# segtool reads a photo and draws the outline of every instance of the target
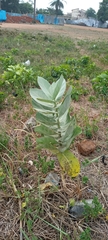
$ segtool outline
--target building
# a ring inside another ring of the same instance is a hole
[[[71,18],[72,19],[76,19],[74,20],[78,19],[82,18],[80,19],[85,18],[86,18],[86,11],[82,9],[81,10],[78,8],[74,9],[72,9]]]

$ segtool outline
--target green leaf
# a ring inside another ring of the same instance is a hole
[[[61,167],[62,167],[63,171],[67,173],[69,176],[74,177],[75,177],[79,174],[80,170],[80,165],[79,161],[74,155],[71,151],[67,150],[66,151],[62,153],[58,153],[57,155],[58,159],[59,162]]]
[[[35,127],[35,131],[43,135],[49,136],[53,136],[55,133],[55,137],[59,136],[54,132],[54,131],[49,128],[49,126],[47,127],[41,124],[40,126]]]
[[[69,149],[70,145],[72,142],[72,138],[71,138],[67,141],[65,141],[61,144],[63,145],[59,147],[59,151],[62,152],[63,152]]]
[[[37,138],[36,142],[37,144],[37,148],[43,148],[52,149],[52,150],[56,149],[57,141],[52,137],[48,137],[47,136],[43,137]]]
[[[77,136],[82,133],[82,129],[78,126],[77,125],[73,131],[73,139]]]
[[[66,95],[64,100],[61,105],[59,109],[59,117],[63,115],[65,112],[65,110],[66,112],[68,108],[69,109],[71,101],[71,95]]]
[[[38,112],[36,114],[36,120],[41,123],[43,123],[43,125],[48,125],[46,126],[52,125],[50,126],[54,125],[57,125],[57,123],[54,117],[52,116],[53,117],[49,116],[46,116]]]
[[[29,92],[31,96],[34,100],[37,100],[37,98],[45,99],[48,100],[49,98],[44,94],[45,93],[41,91],[43,90],[35,88],[31,88]]]
[[[38,80],[37,80],[40,87],[45,94],[48,98],[52,99],[52,97],[49,90],[50,86],[49,82],[43,78],[42,77],[38,77]]]
[[[56,82],[55,89],[53,95],[53,99],[57,100],[55,101],[60,100],[64,93],[66,89],[66,82],[62,75],[61,75],[60,79]]]
[[[51,114],[49,113],[54,114],[55,112],[53,109],[53,108],[42,105],[34,100],[33,98],[32,101],[33,108],[39,112],[46,113],[47,114]]]
[[[48,137],[47,136],[43,137],[37,138],[37,143],[40,143],[45,144],[43,143],[54,144],[58,142],[52,137]]]
[[[64,113],[59,119],[59,122],[64,125],[66,122],[67,124],[68,114],[68,110],[69,112],[68,108]]]
[[[71,95],[72,91],[72,86],[70,86],[67,91],[65,97],[65,98],[69,95]]]
[[[62,138],[62,142],[67,141],[71,138],[72,140],[78,135],[81,133],[81,128],[76,125],[76,122],[74,116],[70,121],[70,123],[67,127],[67,129],[65,129],[65,133]]]
[[[37,98],[37,101],[41,103],[41,104],[46,103],[50,103],[54,105],[54,100],[45,99]]]

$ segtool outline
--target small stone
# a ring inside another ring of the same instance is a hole
[[[85,203],[80,201],[81,202],[76,202],[74,206],[72,207],[73,206],[69,206],[68,213],[71,215],[69,216],[75,219],[78,219],[83,217],[84,215],[85,208],[84,207]],[[89,199],[84,201],[92,208],[94,208],[94,204],[92,203],[93,199]]]
[[[26,121],[24,125],[24,129],[23,127],[24,130],[29,130],[33,129],[36,125],[36,119],[33,117],[32,117]]]
[[[85,156],[86,156],[92,153],[93,152],[95,152],[93,151],[97,148],[96,147],[95,143],[91,140],[85,140],[81,141],[78,145],[78,149],[79,153],[80,153]]]
[[[19,167],[18,171],[19,169],[19,174],[21,175],[25,174],[24,173],[21,167]]]
[[[57,186],[59,185],[60,177],[58,176],[59,175],[54,172],[50,172],[52,173],[49,173],[45,179],[45,183],[48,183],[49,182],[54,185]]]
[[[28,164],[32,166],[33,165],[33,161],[29,160],[28,163]]]

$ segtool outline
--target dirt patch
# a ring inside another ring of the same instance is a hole
[[[55,25],[37,24],[27,24],[9,23],[2,23],[1,28],[12,29],[25,30],[35,32],[43,32],[47,33],[63,35],[69,37],[76,39],[80,39],[99,40],[108,40],[108,29],[95,28],[89,27],[80,26],[74,25],[69,25],[59,26]]]
[[[30,23],[28,24],[33,23],[33,18],[30,17],[25,15],[26,16],[11,16],[7,14],[7,18],[6,23]],[[37,24],[38,23],[40,22],[36,20]]]

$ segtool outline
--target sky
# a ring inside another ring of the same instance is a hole
[[[63,12],[66,13],[71,12],[71,10],[77,8],[86,10],[91,7],[92,8],[97,12],[99,8],[99,2],[102,2],[102,0],[89,0],[91,1],[87,0],[66,0],[67,3],[66,4],[64,0],[64,8]],[[41,8],[45,8],[50,7],[50,2],[52,2],[52,0],[36,0],[36,7],[37,9]]]

